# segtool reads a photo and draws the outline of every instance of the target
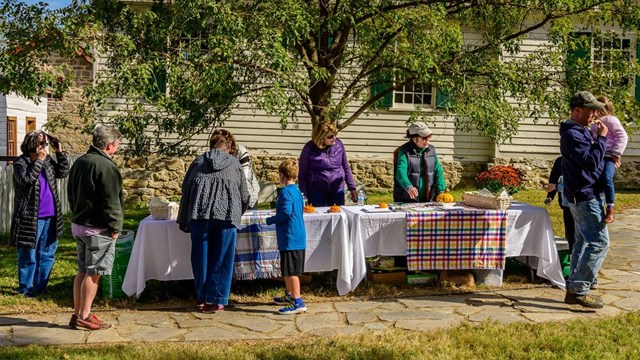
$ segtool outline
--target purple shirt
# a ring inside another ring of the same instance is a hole
[[[55,216],[55,206],[52,192],[47,180],[44,175],[44,169],[39,173],[40,190],[39,199],[40,197],[39,207],[38,218],[43,218],[48,217]]]

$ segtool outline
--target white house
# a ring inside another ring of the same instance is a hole
[[[39,104],[30,100],[16,95],[12,93],[7,94],[0,94],[0,156],[7,157],[16,156],[20,155],[20,146],[27,132],[31,130],[40,129],[47,121],[47,95],[41,96]],[[0,161],[0,166],[6,166],[6,161]]]

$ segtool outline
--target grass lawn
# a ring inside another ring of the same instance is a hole
[[[202,359],[353,359],[367,360],[392,359],[596,359],[639,359],[640,353],[640,313],[633,312],[602,320],[581,320],[538,324],[524,323],[501,324],[487,321],[477,325],[464,324],[451,329],[428,332],[411,332],[400,330],[390,330],[382,334],[367,333],[362,335],[327,338],[314,338],[310,337],[254,341],[228,341],[177,343],[142,343],[114,345],[1,347],[0,359],[24,360],[41,359],[165,359],[169,360]]]

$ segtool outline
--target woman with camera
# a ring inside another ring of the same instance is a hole
[[[66,156],[62,152],[62,147],[58,139],[40,130],[33,130],[26,134],[21,146],[22,154],[13,163],[13,178],[15,193],[10,242],[14,246],[18,246],[18,277],[19,283],[18,292],[28,297],[32,297],[39,293],[46,292],[46,288],[54,261],[59,237],[63,234],[63,222],[60,201],[58,197],[57,179],[65,178],[69,172],[69,163]],[[56,160],[49,156],[46,149],[49,144],[56,154]]]

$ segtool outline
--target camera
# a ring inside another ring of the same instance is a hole
[[[55,149],[59,149],[60,141],[57,137],[54,136],[47,133],[45,133],[46,137],[51,144],[51,146]],[[43,144],[41,144],[46,146],[46,140],[43,140]]]

